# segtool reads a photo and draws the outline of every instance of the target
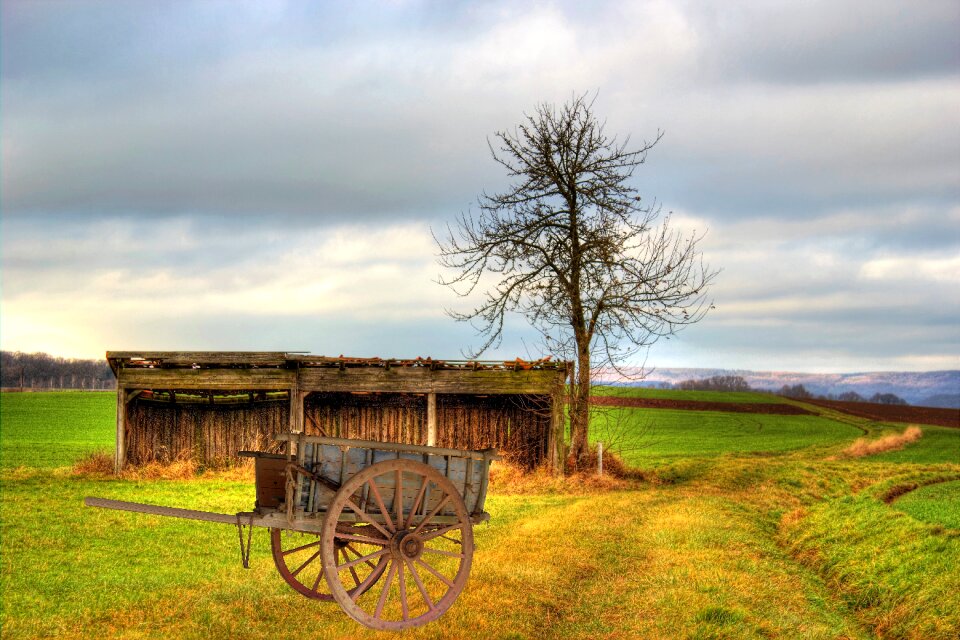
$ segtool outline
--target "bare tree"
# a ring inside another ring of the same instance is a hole
[[[467,312],[450,311],[455,319],[472,322],[484,341],[472,357],[501,342],[506,315],[520,312],[542,335],[546,352],[575,361],[568,411],[571,429],[569,460],[575,467],[587,449],[591,368],[610,366],[618,370],[628,358],[685,325],[700,321],[709,307],[704,295],[715,274],[704,266],[698,244],[702,236],[695,234],[685,237],[670,229],[668,216],[658,224],[661,211],[657,204],[644,205],[629,179],[663,134],[633,150],[604,132],[604,124],[593,114],[593,100],[578,96],[559,108],[541,103],[514,132],[498,131],[490,148],[493,159],[505,168],[513,183],[504,193],[481,194],[477,214],[461,214],[444,239],[438,239],[440,264],[451,274],[439,280],[464,297],[484,288],[482,302]]]

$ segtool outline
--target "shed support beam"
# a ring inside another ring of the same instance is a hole
[[[437,424],[436,393],[427,393],[427,446],[436,446],[437,438]]]
[[[114,470],[116,474],[120,473],[125,462],[125,436],[127,397],[127,389],[119,386],[117,394],[116,446],[115,451],[115,461]]]
[[[289,390],[289,431],[297,433],[301,432],[304,424],[303,417],[303,397],[296,386]]]

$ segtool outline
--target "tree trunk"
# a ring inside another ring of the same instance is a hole
[[[576,379],[573,383],[573,390],[570,407],[571,443],[568,459],[569,468],[574,471],[581,467],[581,463],[588,453],[589,403],[590,393],[590,360],[589,349],[586,345],[578,346]]]

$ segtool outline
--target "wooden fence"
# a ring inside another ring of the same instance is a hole
[[[225,466],[237,461],[236,452],[242,450],[272,450],[274,435],[288,431],[289,402],[285,400],[224,404],[177,402],[136,399],[127,408],[126,461],[137,466],[151,461],[168,462],[188,458],[204,466]],[[437,394],[437,446],[464,449],[496,448],[507,458],[527,468],[535,467],[546,459],[548,437],[551,421],[549,396],[488,396]],[[304,404],[304,431],[309,434],[421,445],[427,444],[427,399],[425,394],[375,393],[310,393]]]
[[[227,466],[239,460],[235,455],[242,450],[271,450],[275,448],[273,437],[288,430],[289,401],[269,401],[246,405],[242,404],[212,405],[201,403],[177,403],[136,400],[127,409],[126,455],[128,464],[141,465],[151,461],[166,462],[189,459],[204,466],[217,467]]]

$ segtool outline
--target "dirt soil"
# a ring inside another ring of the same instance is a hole
[[[595,405],[682,410],[713,411],[784,415],[810,415],[811,413],[803,408],[787,404],[765,403],[741,403],[662,399],[606,396],[591,396],[591,404]]]
[[[872,403],[847,402],[820,400],[804,400],[804,402],[832,409],[860,417],[886,422],[909,423],[933,425],[947,427],[960,428],[960,409],[951,409],[896,405],[887,405]]]

